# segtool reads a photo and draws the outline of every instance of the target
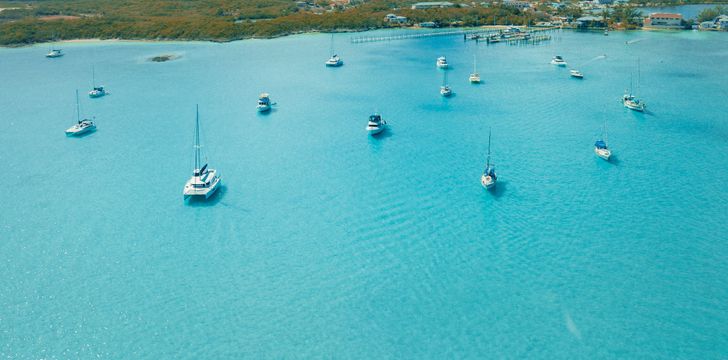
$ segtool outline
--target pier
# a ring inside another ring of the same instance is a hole
[[[559,29],[558,27],[540,28],[521,28],[505,26],[496,26],[464,30],[463,29],[448,31],[431,31],[429,32],[417,31],[407,34],[382,35],[372,36],[355,36],[350,39],[352,43],[361,43],[391,41],[446,36],[462,36],[464,40],[473,40],[477,42],[496,43],[501,42],[527,44],[533,44],[543,41],[550,40],[551,36],[545,33]],[[502,37],[510,28],[517,28],[520,32],[514,33],[510,36]]]

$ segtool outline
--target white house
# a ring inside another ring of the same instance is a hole
[[[681,14],[669,13],[651,13],[644,21],[644,27],[663,28],[678,28],[682,27],[682,21],[683,19]]]
[[[387,22],[395,24],[406,24],[408,20],[406,17],[402,16],[398,16],[394,14],[387,14],[384,19]]]

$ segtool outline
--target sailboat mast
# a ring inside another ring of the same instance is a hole
[[[95,68],[96,67],[92,66],[92,87],[95,88]]]
[[[605,119],[604,128],[605,144],[608,144],[608,140],[607,123]]]
[[[200,145],[199,124],[199,107],[200,106],[196,105],[196,117],[195,138],[195,171],[197,171],[200,167]]]
[[[76,89],[76,99],[77,117],[77,122],[80,123],[80,111],[79,98],[78,89]]]
[[[334,53],[334,35],[332,32],[331,36],[330,51],[330,56],[333,57]]]
[[[478,56],[474,55],[474,71],[472,72],[477,73],[477,57]]]
[[[490,167],[491,149],[491,129],[489,129],[489,138],[488,147],[487,162],[486,169]]]

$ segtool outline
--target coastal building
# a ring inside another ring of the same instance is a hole
[[[681,14],[669,13],[651,13],[644,21],[644,26],[652,28],[681,28],[683,18]]]
[[[393,14],[387,14],[384,19],[387,22],[394,24],[406,24],[408,20],[406,17]]]
[[[419,3],[412,4],[411,9],[421,9],[442,8],[448,8],[456,6],[453,3],[449,2],[419,2]]]
[[[503,4],[503,6],[516,8],[522,10],[530,8],[531,6],[530,2],[519,0],[504,0],[502,4]]]
[[[583,16],[575,20],[575,24],[577,28],[583,29],[594,28],[602,28],[606,27],[606,23],[602,16]]]

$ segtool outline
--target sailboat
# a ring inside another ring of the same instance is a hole
[[[487,162],[484,171],[481,176],[481,182],[482,186],[486,189],[490,189],[495,187],[497,179],[493,164],[491,164],[491,132],[489,129],[489,138],[488,147]]]
[[[218,173],[215,169],[210,169],[207,164],[202,165],[201,156],[200,136],[199,113],[198,107],[196,107],[195,137],[194,141],[195,155],[195,162],[192,176],[185,184],[183,193],[185,199],[192,197],[203,197],[206,199],[213,195],[220,185],[221,179]]]
[[[95,70],[93,66],[92,68],[92,85],[93,89],[89,92],[89,97],[92,98],[97,98],[102,97],[108,94],[108,93],[102,85],[98,86],[96,86],[95,81]]]
[[[447,72],[443,72],[443,82],[441,87],[440,88],[440,94],[444,97],[448,97],[452,95],[452,91],[451,87],[447,84]]]
[[[479,74],[477,71],[477,57],[478,56],[474,55],[474,68],[473,73],[470,74],[469,79],[470,83],[474,83],[476,84],[481,82],[481,79]]]
[[[94,123],[92,120],[86,119],[81,120],[80,115],[80,110],[78,90],[76,90],[76,102],[77,122],[71,127],[64,131],[67,136],[76,136],[81,135],[88,132],[97,129]]]
[[[328,67],[338,67],[344,64],[343,63],[343,62],[338,55],[334,53],[333,40],[334,42],[334,36],[332,33],[331,37],[330,56],[330,58],[324,64]]]
[[[625,91],[625,93],[623,96],[623,102],[624,106],[632,110],[642,112],[646,109],[646,104],[641,101],[637,96],[632,94],[632,82],[630,77],[630,89]],[[640,63],[638,58],[638,70],[637,93],[641,92],[640,91]]]
[[[608,147],[607,142],[607,126],[605,120],[604,129],[604,135],[603,133],[604,138],[602,140],[601,138],[596,141],[594,147],[594,151],[597,156],[605,160],[609,161],[611,155],[611,151]]]

